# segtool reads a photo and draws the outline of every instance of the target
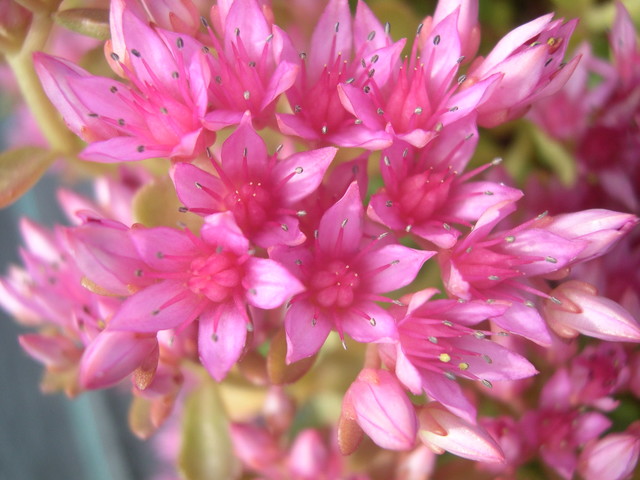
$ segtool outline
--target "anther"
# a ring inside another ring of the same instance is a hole
[[[375,31],[372,31],[368,34],[367,39],[368,41],[372,41],[375,37],[376,33]]]
[[[383,160],[383,161],[386,166],[390,166],[391,164],[389,157],[386,155],[384,155]]]
[[[339,28],[340,24],[339,22],[336,22],[334,27],[335,33],[338,33],[339,32]]]
[[[326,125],[323,125],[321,129],[321,133],[324,135],[326,135],[328,130]]]
[[[459,85],[461,84],[466,80],[467,76],[463,74],[464,75],[459,76],[457,82]]]
[[[180,37],[178,37],[176,41],[176,44],[179,49],[182,49],[184,46],[184,42],[182,38]]]
[[[436,35],[433,39],[433,44],[437,46],[440,43],[441,39],[440,35]]]
[[[143,145],[139,145],[136,150],[140,153],[144,152],[145,148]]]
[[[554,264],[555,264],[559,261],[554,257],[548,256],[544,259],[548,262]]]
[[[391,200],[387,200],[385,203],[386,208],[387,207],[391,207],[393,206],[393,202]]]
[[[234,31],[235,35],[238,36],[240,35],[240,30],[237,26]]]
[[[491,196],[495,194],[491,191],[487,191],[483,192],[485,194],[483,195]]]
[[[489,280],[496,281],[500,280],[500,277],[496,275],[490,275],[487,277]]]
[[[349,77],[351,78],[347,79],[345,83],[348,84],[354,83],[355,79],[354,77]]]
[[[371,326],[376,326],[377,322],[376,322],[375,318],[371,317],[373,318],[370,318],[369,322]]]
[[[439,356],[439,360],[445,363],[446,363],[450,362],[451,358],[449,354],[445,353],[441,353]]]
[[[110,86],[110,92],[112,93],[116,93],[118,90],[116,86],[112,86],[111,88]]]
[[[390,34],[391,26],[389,22],[385,22],[384,29],[386,35],[388,35]]]
[[[492,384],[489,380],[483,379],[482,378],[481,382],[484,386],[488,388],[492,388],[493,385]]]
[[[135,56],[139,58],[140,56],[141,58],[141,55],[139,51],[135,49],[131,49],[131,53]]]
[[[341,228],[345,228],[346,224],[347,226],[348,220],[347,218],[346,218],[342,221],[341,226]]]
[[[416,33],[417,35],[421,35],[420,34],[422,30],[424,25],[421,23],[420,23],[417,28]]]
[[[296,174],[300,174],[304,172],[303,167],[299,166],[294,169],[294,170]]]
[[[250,96],[250,91],[246,90],[248,91],[244,91],[243,96],[243,97],[245,100],[249,100]]]
[[[377,54],[375,54],[371,57],[370,62],[371,64],[376,63],[379,59],[379,55]]]
[[[113,52],[110,55],[111,58],[115,61],[119,61],[120,59],[119,55],[117,53]]]
[[[515,236],[511,235],[508,236],[504,238],[507,243],[513,243],[515,240],[516,239]]]
[[[288,232],[289,229],[287,225],[285,224],[281,224],[281,228],[284,232]]]
[[[437,338],[433,336],[428,336],[430,337],[427,337],[430,342],[434,344],[437,344],[438,343],[438,339]]]
[[[464,371],[468,370],[469,366],[470,365],[466,362],[461,362],[458,364],[458,368],[463,371]]]

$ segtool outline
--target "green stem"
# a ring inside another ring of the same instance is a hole
[[[53,24],[50,13],[34,13],[29,31],[19,52],[15,54],[7,54],[7,61],[13,71],[24,99],[45,138],[54,152],[67,155],[76,154],[79,150],[78,139],[70,132],[62,121],[59,113],[46,96],[35,70],[32,57],[33,53],[44,48]]]

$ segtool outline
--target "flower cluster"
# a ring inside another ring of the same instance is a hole
[[[484,57],[476,57],[480,36],[476,0],[439,1],[435,12],[418,25],[415,38],[396,40],[362,0],[352,13],[347,0],[328,0],[307,39],[300,31],[280,28],[272,2],[255,0],[179,1],[111,0],[109,7],[109,37],[103,48],[112,75],[97,76],[69,60],[41,52],[33,60],[44,91],[70,130],[86,143],[78,157],[96,163],[126,163],[113,178],[100,180],[101,201],[92,202],[66,190],[58,196],[73,225],[48,228],[23,220],[24,268],[14,267],[0,282],[0,305],[36,332],[19,337],[24,350],[47,367],[45,386],[73,395],[131,380],[134,405],[131,424],[137,435],[148,437],[177,409],[186,423],[211,421],[220,462],[204,462],[213,478],[238,478],[244,470],[268,479],[376,478],[374,462],[355,473],[343,457],[363,448],[404,452],[380,458],[389,478],[427,478],[436,469],[434,455],[448,452],[480,463],[469,471],[510,479],[524,463],[537,459],[562,478],[622,479],[632,471],[640,451],[639,425],[603,436],[622,395],[640,396],[639,353],[627,345],[640,342],[640,281],[631,281],[619,295],[597,276],[617,243],[628,242],[638,221],[637,210],[638,134],[640,91],[639,50],[631,20],[620,3],[613,33],[614,67],[592,57],[586,49],[565,63],[564,56],[576,23],[544,15],[510,32]],[[582,202],[575,213],[555,206],[531,212],[553,196],[535,196],[519,209],[523,191],[495,180],[501,159],[469,167],[479,142],[479,127],[497,127],[530,111],[533,119],[558,138],[575,140],[584,175],[596,174],[611,203]],[[294,389],[321,369],[328,357],[353,353],[362,361],[345,370],[334,428],[306,423],[295,403],[312,401]],[[197,420],[228,379],[269,392],[258,408]],[[588,91],[590,68],[603,75],[605,82]],[[501,406],[499,416],[478,415],[488,403]],[[525,395],[540,370],[544,386]],[[185,427],[182,451],[195,441]],[[203,466],[184,467],[188,479]]]

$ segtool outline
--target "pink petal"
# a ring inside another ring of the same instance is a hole
[[[213,211],[222,211],[226,209],[224,204],[218,199],[209,194],[208,191],[214,192],[222,195],[225,190],[221,181],[209,173],[191,164],[183,162],[179,162],[173,166],[170,173],[175,186],[178,197],[183,204],[190,209],[205,209]]]
[[[261,103],[260,109],[262,110],[268,107],[273,102],[283,93],[293,86],[299,71],[299,67],[297,65],[287,62],[280,62],[273,73],[267,86]]]
[[[235,56],[233,46],[239,41],[235,38],[239,36],[250,58],[256,61],[260,59],[265,45],[269,40],[271,29],[260,5],[256,0],[235,0],[230,7],[225,20],[225,33],[224,37],[226,54],[231,57]]]
[[[343,314],[336,313],[336,322],[339,324],[341,331],[347,334],[357,341],[362,343],[379,342],[390,342],[398,338],[397,329],[394,318],[384,309],[372,302],[368,302],[354,306],[354,310],[358,309],[358,314],[352,310],[348,311]],[[368,318],[364,318],[360,313],[364,314]]]
[[[475,407],[465,395],[456,380],[449,379],[443,373],[435,373],[423,370],[421,373],[423,390],[429,397],[441,403],[454,414],[470,423],[475,423],[477,412]]]
[[[367,256],[362,263],[362,268],[366,271],[374,271],[386,267],[383,271],[366,276],[367,287],[373,292],[389,292],[405,286],[412,282],[415,278],[425,262],[437,252],[422,250],[418,250],[398,245],[386,245]]]
[[[233,303],[225,303],[207,310],[200,316],[198,334],[198,351],[201,362],[216,381],[221,381],[239,358],[245,345],[247,329],[246,318]]]
[[[126,299],[109,323],[109,327],[114,330],[121,330],[139,332],[155,332],[181,326],[190,323],[201,313],[204,305],[203,301],[190,291],[182,281],[165,280],[145,288]]]
[[[358,188],[357,183],[353,181],[342,198],[326,211],[320,222],[318,237],[319,246],[322,251],[335,254],[341,253],[352,252],[357,250],[363,234],[363,207]]]
[[[253,176],[262,176],[266,170],[268,164],[266,146],[263,140],[255,131],[251,125],[250,115],[245,114],[239,126],[222,145],[221,154],[223,171],[232,179],[246,179]]]
[[[142,139],[135,137],[114,137],[107,140],[92,143],[85,148],[80,155],[81,159],[105,163],[116,163],[130,161],[137,161],[151,158],[164,157],[169,155],[170,151],[168,147],[163,145],[144,145]]]
[[[352,41],[351,22],[351,15],[347,0],[330,0],[317,23],[311,38],[311,46],[308,58],[308,75],[311,80],[316,79],[320,74],[325,65],[332,64],[337,54],[342,53],[343,58],[350,58]]]
[[[294,276],[283,266],[273,260],[258,258],[251,258],[246,262],[245,277],[242,283],[244,288],[247,290],[246,299],[250,304],[263,309],[272,309],[280,306],[288,299],[304,290],[304,287],[298,279]]]
[[[275,179],[282,180],[289,178],[282,186],[279,190],[280,195],[287,200],[287,203],[291,204],[300,200],[306,197],[315,191],[321,183],[325,173],[335,156],[337,149],[332,147],[328,147],[320,149],[307,151],[295,154],[277,164],[274,170],[273,175]]]
[[[166,227],[148,228],[139,227],[131,229],[131,235],[134,244],[142,260],[155,270],[176,272],[187,271],[192,261],[199,252],[199,250],[187,234],[179,230]]]
[[[538,372],[532,364],[526,359],[520,355],[488,339],[478,339],[467,336],[459,338],[455,342],[456,346],[464,351],[477,352],[483,356],[461,355],[462,360],[469,364],[469,371],[479,378],[492,381],[497,380],[515,380],[529,377],[537,374]]]
[[[330,321],[320,313],[314,321],[314,315],[316,315],[316,309],[312,304],[302,299],[295,299],[286,314],[285,319],[285,326],[287,345],[287,354],[286,359],[287,363],[292,363],[304,358],[314,355],[324,343],[331,329],[332,325]]]
[[[246,254],[249,249],[249,242],[236,223],[232,213],[228,212],[218,213],[206,217],[205,222],[201,230],[201,236],[209,245],[228,249],[232,252],[241,255]]]

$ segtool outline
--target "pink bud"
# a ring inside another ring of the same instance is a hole
[[[579,254],[574,261],[585,261],[595,258],[604,254],[634,227],[638,224],[638,218],[634,215],[602,209],[592,209],[573,213],[563,214],[552,217],[550,223],[546,228],[549,231],[570,240],[578,240],[586,241],[587,245]]]
[[[387,371],[366,368],[362,370],[358,377],[347,391],[343,401],[342,417],[355,420],[365,433],[380,447],[393,450],[407,450],[413,447],[417,430],[417,420],[414,407],[399,382],[393,374]]]
[[[477,425],[473,425],[452,413],[439,403],[433,402],[419,412],[420,424],[419,438],[436,453],[442,453],[446,450],[456,455],[473,460],[484,462],[499,463],[505,462],[504,455],[500,447],[487,431]]]
[[[545,317],[551,328],[559,335],[566,338],[572,338],[581,333],[585,335],[609,341],[619,341],[640,342],[640,326],[627,310],[617,303],[607,298],[597,295],[597,289],[588,283],[572,280],[562,284],[550,293],[555,300],[546,300],[542,308]]]
[[[69,367],[75,364],[79,361],[83,351],[70,339],[60,334],[47,335],[39,334],[26,334],[19,337],[19,342],[23,349],[32,357],[46,366],[59,369]]]
[[[276,439],[265,430],[249,423],[235,423],[230,426],[231,438],[235,454],[239,457],[246,466],[250,468],[258,471],[269,468],[280,460],[281,454]]]
[[[130,332],[104,331],[96,337],[86,350],[81,361],[79,379],[82,386],[88,389],[106,388],[114,385],[138,368],[145,360],[158,346],[155,334],[142,334]]]
[[[308,429],[299,433],[291,449],[289,461],[289,468],[296,478],[303,480],[310,480],[322,477],[326,470],[329,459],[329,452],[317,430]]]
[[[631,475],[638,461],[640,454],[640,431],[636,428],[640,425],[637,421],[626,432],[610,434],[593,443],[588,444],[582,452],[580,456],[578,469],[584,480],[622,480]]]

